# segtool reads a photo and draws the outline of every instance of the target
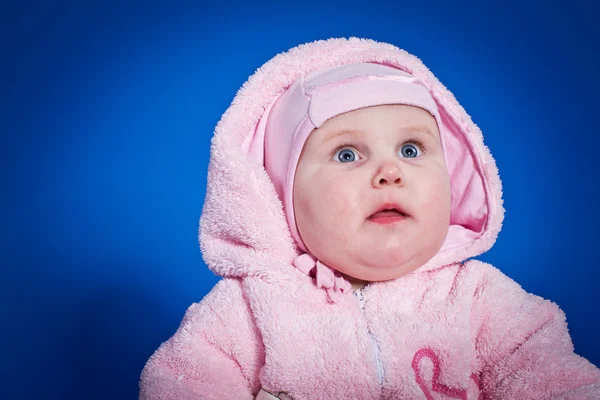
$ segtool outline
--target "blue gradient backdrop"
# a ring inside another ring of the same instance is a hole
[[[600,270],[596,251],[600,218],[597,199],[598,159],[599,28],[590,2],[562,1],[538,8],[537,1],[524,0],[517,4],[496,6],[475,2],[448,5],[446,1],[419,4],[347,3],[342,7],[309,1],[296,5],[258,3],[130,2],[4,2],[0,5],[1,53],[1,138],[3,183],[2,276],[0,282],[2,335],[0,339],[1,399],[136,399],[139,375],[150,354],[174,333],[188,305],[201,299],[217,281],[202,262],[197,239],[197,225],[204,197],[210,140],[214,127],[244,81],[267,59],[298,44],[324,38],[356,36],[391,42],[418,56],[456,96],[481,129],[499,167],[507,212],[504,227],[494,248],[480,258],[493,263],[531,292],[555,301],[566,311],[576,352],[600,365],[598,301]]]

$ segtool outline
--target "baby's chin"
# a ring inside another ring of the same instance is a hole
[[[361,280],[369,282],[379,282],[397,279],[410,273],[418,268],[418,266],[408,268],[380,269],[370,269],[367,271],[362,271],[357,273],[356,271],[347,272],[345,274]]]
[[[403,264],[399,265],[383,264],[388,266],[384,267],[380,265],[373,265],[355,264],[346,262],[341,266],[336,268],[336,265],[331,266],[345,275],[346,275],[359,280],[370,282],[378,282],[396,279],[408,274],[419,268],[423,264],[415,263]]]
[[[309,248],[314,256],[341,273],[363,281],[376,282],[397,279],[414,271],[425,264],[439,251],[442,243],[435,243],[412,240],[401,240],[397,239],[386,241],[353,242],[344,246],[343,241],[332,240],[319,242]],[[403,242],[412,244],[399,246]],[[324,247],[322,243],[329,243]]]

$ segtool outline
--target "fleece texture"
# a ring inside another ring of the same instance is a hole
[[[494,160],[484,143],[482,133],[458,102],[418,58],[390,44],[355,38],[312,42],[279,54],[260,68],[245,83],[218,124],[212,141],[206,198],[200,222],[199,238],[204,261],[214,273],[223,277],[205,298],[189,307],[177,331],[151,355],[140,377],[140,399],[324,399],[504,399],[600,399],[600,370],[575,353],[563,311],[553,302],[528,293],[494,266],[472,259],[491,248],[500,230],[504,214],[501,184]],[[325,68],[361,62],[381,63],[407,71],[425,84],[438,105],[453,156],[448,169],[457,182],[452,182],[452,214],[449,238],[438,254],[417,270],[395,280],[372,283],[360,291],[341,293],[334,299],[308,275],[292,266],[299,254],[289,230],[279,196],[264,169],[261,156],[250,150],[262,117],[298,76]]]

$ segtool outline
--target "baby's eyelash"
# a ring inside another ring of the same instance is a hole
[[[423,154],[426,154],[427,150],[425,145],[424,145],[423,141],[415,137],[414,137],[405,141],[403,144],[404,145],[408,143],[412,143],[418,145],[422,151]]]
[[[413,137],[404,141],[401,147],[406,144],[410,143],[415,144],[420,147],[421,150],[423,154],[427,154],[427,149],[423,141],[422,140],[415,137]],[[351,148],[357,150],[357,146],[358,147],[355,143],[351,142],[346,142],[336,147],[331,154],[330,157],[332,157],[338,152],[342,149],[347,148]]]
[[[347,148],[352,148],[356,150],[357,148],[357,147],[354,143],[348,142],[347,142],[336,147],[331,154],[331,157],[333,157],[336,153],[342,149]]]

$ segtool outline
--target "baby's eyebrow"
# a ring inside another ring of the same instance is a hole
[[[426,126],[420,125],[418,126],[414,126],[402,128],[401,130],[411,133],[423,132],[426,133],[430,135],[435,139],[437,139],[436,135]]]
[[[411,133],[415,133],[422,132],[431,135],[435,139],[437,139],[436,135],[432,132],[430,128],[424,125],[412,125],[414,126],[403,127],[399,129],[400,132]],[[334,134],[326,139],[325,142],[327,142],[337,137],[350,134],[351,135],[363,135],[364,133],[363,131],[356,129],[344,129],[334,133]]]
[[[343,130],[335,132],[332,136],[331,136],[326,139],[325,142],[327,142],[337,137],[345,135],[362,135],[363,133],[362,131],[354,129],[345,129]]]

